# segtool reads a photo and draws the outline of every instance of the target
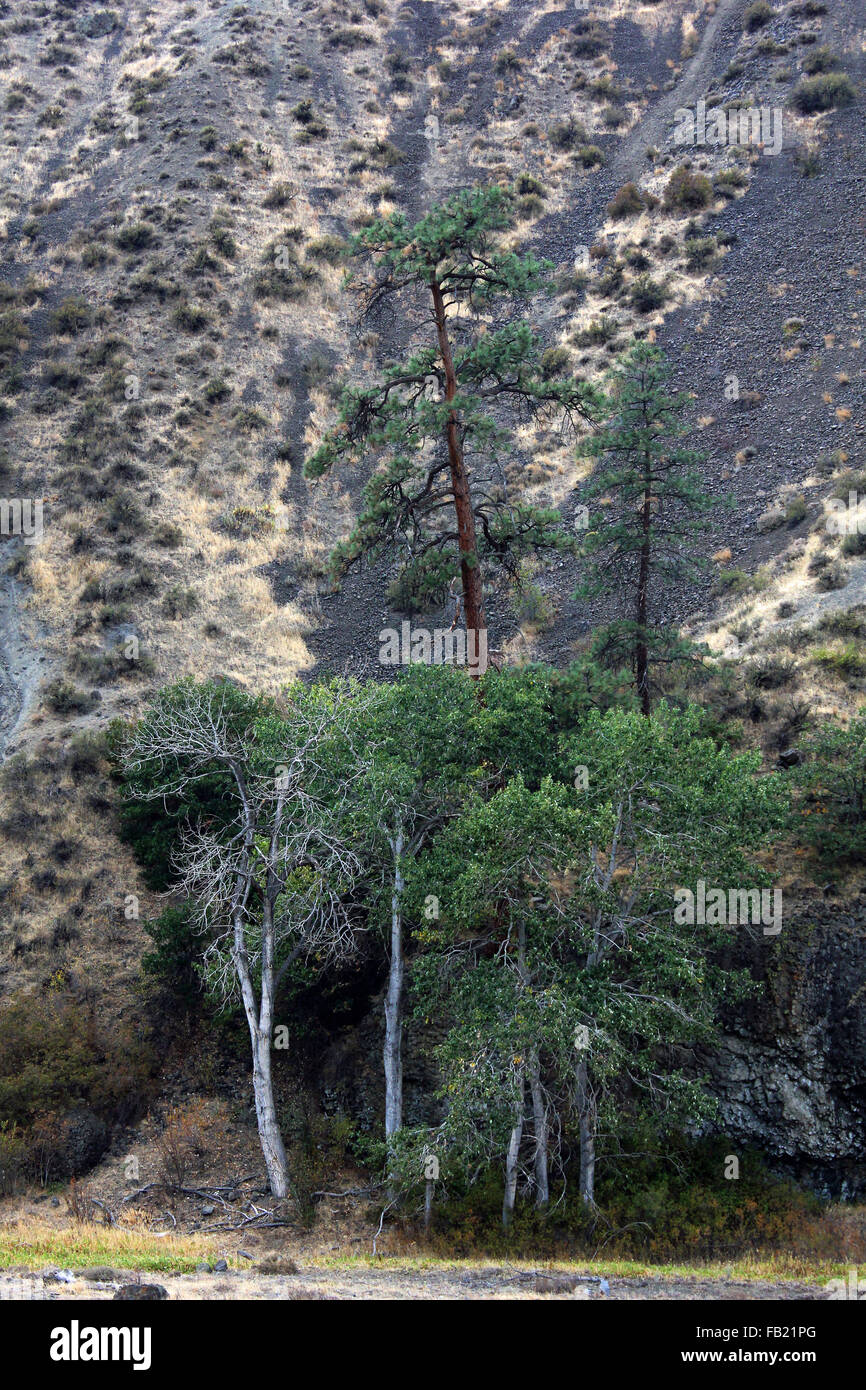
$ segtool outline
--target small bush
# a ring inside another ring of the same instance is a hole
[[[540,363],[541,376],[545,380],[550,380],[560,375],[568,369],[570,362],[570,354],[566,348],[560,346],[548,348],[542,355]]]
[[[619,328],[615,320],[605,315],[600,318],[592,321],[587,328],[574,334],[573,341],[577,347],[605,346],[610,343],[616,338]]]
[[[116,235],[115,240],[118,247],[125,251],[138,251],[149,247],[154,244],[156,238],[153,228],[145,222],[130,223],[120,229]]]
[[[662,307],[669,297],[668,292],[664,285],[654,280],[647,274],[643,274],[636,279],[631,286],[629,295],[632,305],[641,313],[649,313]]]
[[[785,506],[784,517],[786,524],[793,526],[798,525],[807,516],[807,507],[805,499],[802,495],[797,495],[789,500]]]
[[[51,316],[51,324],[54,331],[61,334],[75,336],[91,322],[91,310],[86,301],[80,296],[69,296],[60,304]]]
[[[809,76],[834,71],[841,67],[841,59],[827,46],[819,46],[801,60],[803,71]]]
[[[599,146],[587,144],[580,146],[575,157],[578,163],[585,168],[591,168],[601,166],[604,162],[605,158],[603,152]]]
[[[851,642],[840,648],[819,648],[814,650],[812,657],[816,664],[833,673],[846,678],[859,676],[866,672],[866,653],[856,644]]]
[[[757,0],[748,7],[743,16],[743,27],[746,32],[754,32],[763,27],[775,17],[775,12],[767,0]]]
[[[179,328],[192,333],[200,332],[210,321],[208,313],[201,307],[192,305],[185,301],[176,308],[172,317],[174,322]]]
[[[866,533],[856,532],[845,537],[842,543],[841,550],[845,556],[854,557],[861,557],[866,555]]]
[[[342,238],[332,235],[327,235],[311,241],[306,249],[306,255],[310,258],[335,266],[343,261],[347,249],[346,244]]]
[[[48,684],[45,690],[45,702],[54,713],[64,715],[88,713],[98,701],[94,695],[77,687],[65,680],[57,679]]]
[[[608,204],[606,209],[608,217],[614,220],[620,220],[637,215],[644,210],[644,200],[640,191],[633,182],[629,182],[620,188]]]
[[[188,1173],[195,1159],[206,1152],[208,1131],[210,1127],[204,1101],[194,1101],[183,1107],[171,1106],[168,1111],[165,1128],[155,1141],[160,1160],[160,1168],[164,1180],[171,1189],[182,1189],[185,1185]]]
[[[512,49],[505,48],[496,57],[494,65],[497,72],[502,74],[519,70],[521,63],[517,53]]]
[[[163,610],[171,619],[176,620],[189,616],[198,608],[199,602],[194,590],[177,584],[171,587],[164,596],[162,603]]]
[[[690,211],[703,209],[713,202],[713,189],[709,179],[700,174],[694,174],[684,164],[673,171],[665,189],[663,201],[666,210],[685,210]]]
[[[554,148],[562,150],[574,149],[587,141],[587,133],[584,126],[572,116],[566,120],[556,122],[550,126],[547,133],[549,141]]]
[[[843,73],[832,72],[805,78],[795,87],[791,97],[792,104],[802,114],[811,114],[849,105],[856,99],[856,89],[848,76]]]
[[[231,395],[232,388],[226,382],[222,377],[210,379],[206,384],[203,393],[205,399],[210,403],[217,403],[226,399]]]
[[[294,195],[291,187],[287,182],[278,181],[270,189],[262,202],[262,206],[268,209],[281,209],[289,205],[293,201]]]

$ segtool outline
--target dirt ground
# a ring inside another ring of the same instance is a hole
[[[817,1285],[791,1282],[742,1281],[714,1278],[672,1278],[663,1276],[609,1277],[609,1293],[603,1293],[597,1275],[590,1280],[576,1272],[553,1271],[517,1265],[475,1268],[455,1266],[407,1268],[384,1261],[381,1267],[356,1267],[338,1270],[313,1264],[299,1267],[297,1274],[266,1275],[256,1270],[205,1274],[137,1275],[127,1271],[99,1271],[114,1278],[94,1279],[88,1271],[77,1271],[71,1283],[56,1282],[57,1273],[0,1273],[0,1299],[44,1299],[67,1301],[112,1299],[119,1285],[138,1282],[161,1284],[173,1301],[227,1300],[427,1300],[576,1299],[741,1301],[786,1300],[810,1301],[826,1299],[827,1293]]]

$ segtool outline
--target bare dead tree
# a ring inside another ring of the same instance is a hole
[[[361,862],[343,837],[341,814],[353,781],[364,776],[364,757],[359,751],[350,776],[333,777],[329,759],[336,732],[351,740],[347,704],[335,690],[323,699],[297,687],[288,693],[286,710],[255,733],[239,731],[231,710],[230,686],[187,682],[161,693],[151,711],[132,732],[124,752],[127,772],[146,775],[146,789],[136,794],[151,800],[184,795],[197,781],[225,772],[233,810],[227,824],[191,823],[184,828],[175,858],[179,887],[193,902],[193,919],[203,939],[203,964],[211,991],[224,1000],[241,998],[251,1037],[254,1093],[259,1134],[272,1194],[279,1199],[289,1195],[290,1176],[275,1104],[271,1060],[277,991],[289,967],[300,958],[313,959],[322,970],[353,951],[358,927],[350,902],[350,893],[361,871]]]

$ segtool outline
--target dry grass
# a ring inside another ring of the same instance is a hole
[[[0,1268],[8,1269],[22,1266],[32,1269],[50,1265],[74,1269],[103,1266],[152,1272],[192,1272],[199,1262],[213,1254],[214,1243],[201,1236],[167,1236],[159,1239],[145,1225],[118,1228],[77,1224],[62,1231],[38,1220],[21,1220],[0,1227]]]

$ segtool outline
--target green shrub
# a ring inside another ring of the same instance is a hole
[[[855,642],[850,642],[841,648],[816,648],[811,655],[816,664],[828,671],[844,678],[857,677],[866,672],[866,654]]]
[[[866,718],[861,717],[852,721],[847,729],[827,724],[821,727],[800,745],[806,760],[795,770],[794,780],[802,789],[802,797],[796,809],[796,826],[824,860],[860,860],[866,852]]]
[[[640,191],[633,182],[629,182],[620,188],[608,204],[606,209],[608,217],[614,220],[619,220],[636,215],[643,211],[645,206],[643,197]]]
[[[231,395],[232,389],[225,380],[224,378],[219,377],[212,378],[206,383],[203,393],[205,399],[210,403],[217,403],[226,399]]]
[[[598,319],[591,321],[587,328],[576,332],[573,336],[574,345],[581,347],[604,346],[612,342],[618,334],[619,326],[615,320],[607,316],[603,316]]]
[[[75,336],[91,322],[91,311],[87,302],[80,296],[74,295],[66,298],[53,313],[51,319],[51,324],[54,331],[61,334]]]
[[[629,295],[631,303],[641,313],[649,313],[662,307],[669,297],[669,293],[664,285],[654,280],[646,273],[636,278],[630,288]]]
[[[580,146],[575,157],[577,162],[584,168],[591,168],[601,166],[605,159],[604,154],[600,147],[596,145],[587,144]]]
[[[338,236],[326,235],[311,241],[306,248],[306,255],[310,258],[335,266],[341,263],[345,257],[347,248],[344,240]]]
[[[843,73],[832,72],[805,78],[798,83],[791,96],[792,103],[801,114],[811,114],[849,105],[856,99],[856,89],[848,76]]]
[[[199,600],[194,590],[190,588],[185,588],[179,583],[171,587],[164,596],[162,603],[163,611],[172,619],[177,620],[191,615],[199,606]]]
[[[175,310],[172,317],[175,324],[186,331],[193,333],[201,331],[210,321],[208,313],[202,308],[183,301]]]
[[[696,271],[705,269],[715,260],[718,250],[718,245],[715,237],[695,237],[686,239],[685,244],[686,263],[689,270]]]
[[[566,347],[559,346],[546,349],[541,356],[540,367],[542,378],[548,380],[555,378],[567,370],[570,364],[570,355]]]
[[[270,189],[262,201],[262,206],[268,209],[281,209],[287,206],[293,201],[294,195],[292,188],[288,183],[279,180]]]
[[[686,165],[680,165],[672,173],[665,189],[663,201],[666,210],[699,210],[710,205],[713,200],[713,189],[709,180],[703,174],[694,174]]]
[[[803,71],[809,76],[834,71],[841,67],[841,59],[827,46],[819,46],[805,56],[802,61]]]
[[[775,17],[775,12],[767,0],[756,0],[746,10],[743,16],[743,27],[748,32],[753,32],[764,26]]]
[[[116,243],[121,250],[128,251],[138,251],[153,245],[156,239],[154,229],[148,224],[143,221],[126,225],[119,230],[115,237]]]
[[[536,177],[524,172],[519,175],[515,181],[514,186],[516,193],[520,195],[528,195],[533,194],[543,198],[547,197],[547,190],[544,184]]]
[[[153,948],[142,957],[141,966],[144,975],[157,980],[170,995],[189,1011],[201,997],[201,979],[196,968],[202,952],[202,942],[193,930],[190,905],[186,904],[180,907],[168,907],[157,918],[143,922],[144,930],[153,943]]]
[[[80,714],[89,712],[97,702],[94,695],[75,686],[71,683],[62,679],[57,679],[49,683],[45,690],[45,702],[54,713],[62,715]]]
[[[842,542],[841,550],[843,555],[853,557],[861,557],[866,555],[866,533],[862,533],[858,531],[845,536]]]
[[[583,58],[596,58],[606,51],[607,39],[604,31],[598,22],[592,19],[580,19],[574,28],[574,37],[569,40],[568,51],[572,56]]]
[[[566,150],[574,149],[587,141],[587,133],[585,127],[572,116],[566,120],[555,122],[548,129],[548,140],[555,149]]]
[[[505,48],[496,57],[494,64],[496,71],[501,74],[519,70],[521,63],[517,54],[513,49]]]
[[[789,500],[785,507],[784,517],[785,521],[788,525],[795,526],[805,519],[807,512],[807,507],[805,499],[802,495],[797,495]]]

